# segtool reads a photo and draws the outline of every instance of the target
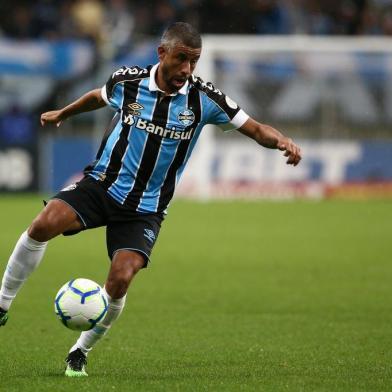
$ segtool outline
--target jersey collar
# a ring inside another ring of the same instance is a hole
[[[155,80],[156,73],[159,65],[159,62],[152,67],[152,68],[150,72],[149,89],[151,91],[158,91],[164,93],[166,93],[164,91],[159,88]],[[167,95],[171,96],[175,96],[179,93],[183,95],[186,95],[189,82],[188,83],[188,79],[178,92],[173,93]]]

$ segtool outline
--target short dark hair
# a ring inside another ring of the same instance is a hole
[[[199,33],[193,26],[188,23],[182,22],[175,22],[166,28],[161,38],[161,45],[167,47],[174,47],[177,43],[181,43],[189,47],[194,48],[202,48],[202,42],[201,37]]]

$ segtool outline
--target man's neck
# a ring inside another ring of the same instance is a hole
[[[169,87],[166,84],[163,78],[161,68],[159,65],[156,73],[155,76],[155,81],[160,90],[162,90],[165,96],[168,95],[172,94],[176,91],[170,91]]]

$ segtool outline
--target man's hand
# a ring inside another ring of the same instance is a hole
[[[65,119],[62,113],[62,110],[56,110],[52,111],[46,112],[42,114],[41,115],[40,121],[42,126],[46,126],[48,124],[54,124],[58,127],[60,126],[62,121],[65,120]]]
[[[287,164],[291,164],[294,166],[298,165],[302,157],[300,148],[289,138],[283,137],[277,144],[277,148],[282,151],[285,151],[284,156],[288,157],[287,161],[286,162]]]
[[[261,145],[267,148],[276,148],[282,151],[285,151],[284,155],[288,158],[286,163],[295,166],[299,163],[302,157],[300,149],[291,139],[286,137],[269,125],[259,123],[250,117],[239,130],[243,134],[253,139]]]

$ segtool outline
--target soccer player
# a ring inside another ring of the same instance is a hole
[[[40,263],[49,240],[60,234],[69,235],[91,228],[106,226],[107,249],[111,264],[104,288],[108,299],[108,311],[101,324],[88,331],[82,333],[67,355],[66,376],[87,376],[85,369],[87,355],[97,341],[101,339],[120,315],[123,309],[129,284],[138,271],[147,266],[172,194],[205,124],[216,124],[226,130],[235,129],[265,147],[284,151],[288,164],[296,166],[301,160],[300,149],[294,142],[270,126],[261,124],[251,118],[233,101],[210,83],[206,83],[192,74],[201,54],[202,43],[200,35],[191,25],[179,22],[172,25],[164,32],[158,50],[159,63],[145,68],[125,66],[114,72],[102,89],[92,90],[62,109],[41,114],[42,127],[52,123],[60,127],[61,122],[74,115],[108,106],[115,110],[114,117],[105,133],[95,161],[85,169],[85,177],[80,181],[62,190],[52,198],[19,239],[9,259],[0,290],[0,325],[5,325],[11,304],[22,285]]]

